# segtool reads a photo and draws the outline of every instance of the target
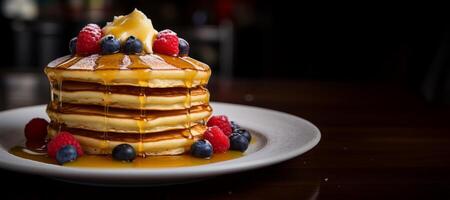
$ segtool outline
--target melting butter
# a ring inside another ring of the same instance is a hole
[[[140,40],[143,44],[144,50],[147,53],[153,53],[152,48],[153,42],[157,35],[157,31],[153,27],[151,20],[143,13],[136,9],[129,14],[125,16],[115,16],[113,22],[108,22],[106,26],[102,30],[105,35],[111,34],[118,38],[121,43],[124,43],[129,36],[134,36]]]

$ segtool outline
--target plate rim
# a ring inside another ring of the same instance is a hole
[[[126,180],[142,180],[151,178],[160,179],[173,179],[196,178],[226,174],[251,170],[277,164],[291,159],[307,152],[317,145],[320,141],[321,135],[319,128],[309,121],[303,118],[288,113],[261,107],[238,104],[219,102],[211,102],[212,105],[232,106],[257,110],[268,112],[278,115],[296,119],[301,121],[311,128],[314,133],[314,137],[304,145],[282,155],[274,157],[266,157],[248,162],[240,163],[234,159],[232,160],[204,165],[172,168],[130,169],[93,168],[78,168],[66,167],[29,160],[25,160],[39,164],[30,168],[20,164],[10,163],[0,160],[0,168],[30,174],[62,178],[73,178],[80,179],[96,177],[105,180],[110,180],[117,179],[117,175],[126,175]],[[39,107],[45,107],[45,104],[43,104],[0,111],[0,115],[17,112],[21,110],[31,109]],[[0,145],[0,154],[6,153],[11,155],[4,145]],[[220,165],[225,162],[237,162],[230,165]],[[18,160],[25,159],[17,157]],[[264,135],[265,133],[258,133]],[[214,167],[207,167],[212,165]]]

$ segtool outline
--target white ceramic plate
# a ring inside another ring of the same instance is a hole
[[[215,114],[224,114],[251,132],[256,142],[250,145],[244,156],[236,159],[199,166],[174,168],[145,169],[72,168],[38,162],[21,158],[7,152],[10,148],[24,141],[23,130],[26,123],[31,119],[37,117],[47,118],[44,105],[16,109],[0,112],[0,168],[21,172],[45,176],[68,181],[92,184],[125,185],[139,185],[170,184],[190,181],[220,175],[244,171],[271,165],[299,156],[312,148],[319,142],[321,136],[318,128],[311,123],[299,117],[277,111],[255,107],[223,103],[211,103]]]

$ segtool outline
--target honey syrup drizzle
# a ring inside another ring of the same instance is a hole
[[[67,69],[82,59],[84,57],[75,56],[73,57],[72,57],[58,65],[57,66],[56,68],[63,69]]]
[[[141,60],[139,55],[129,55],[129,56],[131,63],[127,68],[130,69],[150,69],[153,68],[149,65],[145,63]]]
[[[103,56],[96,60],[95,65],[94,72],[103,80],[103,84],[105,88],[103,95],[104,111],[104,121],[103,140],[101,148],[106,150],[109,145],[109,139],[108,135],[109,127],[108,123],[109,109],[111,102],[111,95],[110,86],[112,81],[117,73],[116,67],[121,65],[123,60],[124,54],[112,54]]]
[[[103,55],[98,58],[100,59],[97,59],[95,68],[94,69],[95,71],[104,70],[118,70],[121,65],[123,64],[123,60],[125,56],[124,54],[120,53],[115,53],[117,54]],[[113,77],[108,77],[111,78]]]
[[[103,142],[102,149],[106,149],[109,145],[109,141],[108,132],[109,131],[108,122],[109,108],[111,100],[109,99],[111,99],[110,95],[111,95],[110,89],[110,85],[107,83],[105,83],[105,89],[103,97],[104,101],[104,125]]]
[[[55,99],[54,96],[55,95],[53,90],[54,86],[55,85],[51,82],[53,81],[50,81],[50,102],[53,103]]]
[[[57,109],[61,109],[63,105],[63,101],[62,86],[63,82],[61,77],[60,79],[60,75],[57,79],[57,84],[59,89],[58,100]],[[61,132],[62,124],[63,123],[59,123],[58,132],[58,133]],[[60,121],[59,118],[58,120]]]
[[[55,71],[55,69],[60,70],[79,70],[83,71],[96,69],[103,70],[121,70],[124,65],[123,61],[125,57],[128,57],[130,61],[126,65],[125,69],[150,69],[152,68],[151,64],[165,65],[180,69],[188,69],[202,71],[210,71],[210,69],[207,65],[189,57],[176,57],[159,54],[130,55],[126,55],[122,53],[117,53],[113,54],[107,55],[102,55],[94,54],[90,56],[86,57],[78,56],[73,56],[65,60],[60,63],[46,67],[45,72],[47,73]],[[157,58],[163,62],[157,63],[147,62],[139,58],[143,56],[150,56],[154,58]],[[96,59],[95,64],[90,62]],[[160,66],[155,68],[161,68]]]
[[[186,114],[187,120],[185,124],[185,128],[188,130],[185,135],[184,133],[186,132],[183,132],[184,135],[190,139],[193,139],[193,135],[191,131],[191,125],[192,127],[191,120],[191,88],[186,88],[186,98],[184,104],[184,106],[186,110]]]
[[[145,109],[146,101],[145,87],[140,87],[139,101],[140,103],[140,117],[137,123],[139,130],[139,135],[138,154],[144,157],[146,156],[143,147],[143,135],[145,132],[145,126],[147,123],[147,114]]]
[[[193,68],[197,70],[201,70],[206,71],[209,75],[211,74],[211,70],[210,70],[209,66],[196,60],[189,57],[180,57],[181,60],[187,63],[188,63],[193,66]],[[201,85],[206,85],[208,82],[208,80],[206,79],[201,79],[200,84]]]
[[[157,55],[160,57],[167,63],[178,68],[187,70],[188,69],[193,70],[197,70],[195,65],[192,63],[177,57],[170,56],[159,54]]]
[[[137,77],[140,88],[139,99],[140,107],[139,105],[140,112],[140,116],[138,121],[137,119],[137,124],[139,131],[139,140],[137,152],[140,156],[144,157],[146,156],[143,145],[143,134],[145,134],[145,127],[148,121],[148,117],[146,108],[147,100],[147,96],[145,92],[145,88],[149,86],[149,81],[151,77],[151,66],[147,65],[140,59],[138,55],[129,55],[129,58],[131,63],[127,68],[131,70],[134,69],[148,69],[150,70],[146,73],[142,73],[138,71],[134,72],[134,76]]]
[[[193,139],[194,137],[191,130],[192,124],[191,114],[192,100],[191,95],[191,91],[193,80],[197,73],[197,71],[193,70],[185,69],[185,74],[186,72],[187,76],[185,80],[185,87],[187,88],[187,92],[185,102],[185,106],[187,113],[186,112],[187,118],[187,124],[186,124],[189,134],[189,139]]]

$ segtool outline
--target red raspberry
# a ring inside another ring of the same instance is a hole
[[[225,152],[229,149],[230,145],[229,138],[223,133],[219,127],[215,126],[211,127],[210,127],[205,131],[204,135],[204,139],[208,140],[212,145],[215,153],[221,153]]]
[[[27,140],[32,140],[43,141],[47,135],[47,127],[49,123],[44,119],[40,118],[34,118],[26,124],[24,132],[25,132],[25,136]]]
[[[232,132],[232,128],[227,116],[223,115],[217,115],[212,117],[208,120],[207,125],[209,127],[215,126],[219,127],[226,136],[230,136]]]
[[[73,135],[68,132],[61,132],[53,138],[52,139],[48,144],[47,147],[47,151],[48,155],[52,158],[55,158],[56,154],[57,153],[59,149],[67,145],[71,145],[75,147],[77,150],[78,157],[83,155],[83,151],[79,143],[75,138]]]
[[[158,31],[157,38],[159,38],[169,35],[177,36],[177,34],[171,30],[170,29],[167,29],[163,30],[159,32]]]
[[[158,33],[157,39],[154,41],[153,45],[153,49],[155,53],[166,54],[164,55],[174,56],[178,55],[179,51],[179,43],[178,38],[175,33],[169,30],[165,30]]]
[[[102,31],[100,27],[98,25],[94,24],[88,24],[80,31],[77,38],[76,49],[77,54],[83,55],[87,55],[97,53],[100,51],[100,46],[99,42],[101,39],[102,35]]]

